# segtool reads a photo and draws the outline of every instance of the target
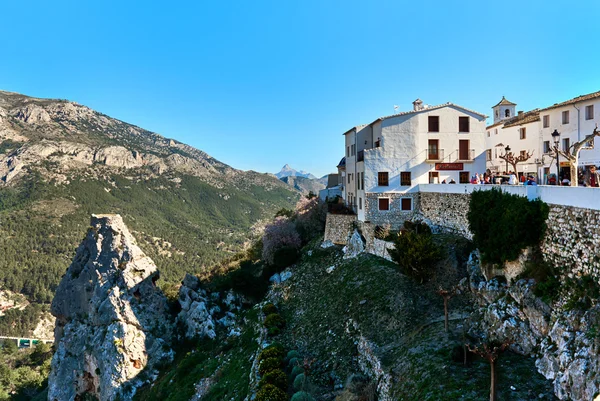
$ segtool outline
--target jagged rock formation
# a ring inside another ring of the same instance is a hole
[[[101,401],[131,399],[136,387],[141,384],[140,372],[151,368],[158,362],[168,361],[173,357],[169,345],[173,327],[169,318],[166,299],[154,283],[158,278],[158,271],[153,261],[142,252],[119,215],[99,215],[91,217],[91,226],[58,288],[52,304],[52,313],[57,319],[55,334],[56,351],[52,361],[48,397],[48,401],[71,401],[86,393],[96,396]]]
[[[276,177],[282,179],[280,178],[287,177],[302,177],[317,180],[317,177],[312,174],[302,170],[298,171],[294,169],[288,164],[285,164],[279,172],[275,174]]]
[[[304,195],[307,195],[312,192],[313,194],[318,195],[319,191],[325,188],[325,185],[324,185],[316,179],[312,179],[300,176],[288,176],[280,178],[280,180],[291,186],[300,192]]]
[[[596,305],[586,311],[581,309],[567,310],[559,307],[554,309],[533,294],[535,281],[522,279],[512,284],[506,284],[495,279],[486,281],[482,274],[478,254],[474,253],[468,263],[471,290],[480,306],[481,325],[484,330],[501,340],[512,340],[512,351],[535,357],[537,370],[554,383],[554,392],[559,399],[579,401],[592,400],[600,391],[600,349],[595,332],[600,317],[600,306]]]
[[[355,258],[359,255],[365,251],[365,244],[362,237],[360,233],[355,229],[348,241],[346,246],[343,249],[344,255],[344,259],[348,259]]]

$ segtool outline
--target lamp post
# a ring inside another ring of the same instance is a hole
[[[553,133],[551,135],[554,141],[556,153],[556,164],[557,168],[556,179],[556,185],[560,185],[559,182],[559,173],[560,169],[559,158],[559,153],[558,149],[559,143],[560,133],[555,129]]]
[[[508,153],[512,150],[508,144],[505,148],[505,156],[508,156]],[[508,157],[506,159],[506,164],[505,173],[508,173]]]

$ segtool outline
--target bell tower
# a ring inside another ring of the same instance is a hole
[[[503,96],[501,101],[499,103],[492,107],[493,111],[494,120],[494,124],[499,122],[513,117],[517,114],[515,112],[516,104],[509,101]]]

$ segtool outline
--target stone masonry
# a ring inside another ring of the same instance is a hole
[[[324,239],[324,241],[330,241],[335,244],[346,245],[349,235],[353,230],[353,228],[357,220],[356,215],[339,215],[328,213],[327,215]]]

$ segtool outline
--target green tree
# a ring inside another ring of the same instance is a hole
[[[440,249],[435,243],[430,229],[425,223],[415,223],[406,222],[403,230],[400,231],[394,240],[394,248],[389,251],[391,257],[399,266],[402,272],[423,282],[427,276],[433,264],[439,260],[442,256]]]

